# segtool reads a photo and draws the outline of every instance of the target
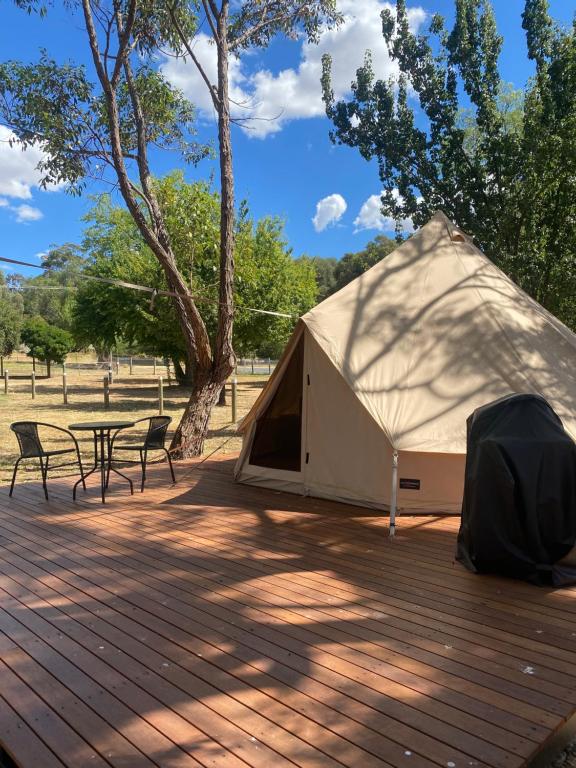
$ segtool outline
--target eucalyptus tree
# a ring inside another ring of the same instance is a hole
[[[250,0],[230,4],[230,0],[70,0],[63,5],[80,17],[84,29],[71,34],[83,35],[91,63],[91,74],[83,64],[69,62],[62,65],[43,51],[38,61],[28,64],[12,61],[0,65],[0,116],[22,146],[40,145],[46,154],[40,165],[43,185],[65,183],[70,193],[80,193],[88,178],[101,178],[108,170],[144,240],[160,264],[174,303],[177,318],[194,370],[193,392],[174,437],[173,446],[182,456],[201,453],[211,410],[224,382],[233,369],[234,203],[228,73],[231,51],[238,56],[249,48],[265,47],[274,35],[303,33],[312,40],[323,22],[337,21],[333,0],[298,1]],[[195,55],[191,43],[199,24],[207,22],[216,45],[218,60],[216,85],[204,78],[218,113],[218,139],[221,173],[220,260],[216,334],[211,337],[199,306],[177,266],[174,250],[152,179],[150,147],[178,150],[185,162],[198,162],[209,150],[195,141],[193,133],[194,110],[189,102],[163,78],[157,66],[158,52],[169,48],[177,55]],[[45,12],[40,0],[15,0],[23,10]]]
[[[382,213],[396,220],[400,232],[402,220],[410,217],[418,227],[424,223],[439,208],[474,236],[479,246],[539,301],[576,328],[576,162],[576,25],[563,30],[551,20],[547,0],[526,0],[521,22],[526,34],[528,56],[536,72],[522,94],[511,94],[500,74],[498,64],[503,42],[489,0],[455,0],[455,21],[450,31],[440,14],[433,17],[428,31],[418,35],[411,29],[405,0],[397,0],[395,12],[385,8],[381,14],[382,31],[391,59],[398,66],[399,79],[378,79],[369,51],[364,64],[357,72],[351,100],[336,101],[331,86],[331,57],[324,56],[322,84],[327,114],[333,123],[332,141],[357,147],[364,159],[377,161],[382,188]]]

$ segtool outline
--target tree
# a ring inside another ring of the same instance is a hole
[[[48,323],[43,318],[37,317],[26,320],[22,328],[21,335],[22,341],[28,348],[27,354],[31,357],[45,361],[47,366],[47,375],[51,378],[51,362],[64,363],[67,354],[74,348],[74,340],[71,334],[64,330]]]
[[[357,147],[365,159],[376,158],[383,187],[382,214],[393,217],[399,228],[407,217],[420,227],[439,208],[473,236],[480,247],[538,300],[576,328],[575,290],[576,286],[576,156],[573,137],[576,124],[576,26],[563,32],[550,19],[547,0],[526,0],[523,21],[530,59],[535,63],[536,75],[528,84],[522,98],[510,98],[497,67],[502,44],[489,0],[457,0],[454,26],[449,32],[441,15],[433,16],[428,34],[415,34],[410,30],[405,0],[397,0],[395,14],[388,10],[382,11],[382,29],[391,57],[401,71],[398,83],[376,79],[369,54],[357,74],[351,101],[335,101],[331,86],[331,60],[325,56],[322,83],[327,113],[334,125],[332,140]],[[418,116],[409,101],[409,87],[415,92],[420,108]]]
[[[317,300],[316,274],[312,264],[294,259],[284,239],[283,223],[280,219],[267,217],[256,223],[249,219],[240,223],[238,235],[236,304],[237,314],[234,332],[234,346],[236,351],[243,356],[251,354],[277,358],[281,353],[294,328],[296,319],[314,306]],[[259,309],[289,315],[284,317],[250,311],[250,309]]]
[[[282,223],[274,218],[255,223],[250,217],[244,205],[236,222],[236,268],[234,348],[241,354],[283,347],[293,327],[294,319],[253,312],[245,308],[277,311],[296,317],[313,306],[317,297],[313,270],[294,261],[284,240]],[[81,284],[74,311],[74,332],[83,343],[97,344],[110,348],[121,338],[149,353],[172,358],[178,381],[190,384],[193,363],[186,358],[186,348],[169,298],[158,294],[151,303],[150,295],[85,279]],[[156,191],[167,224],[179,269],[201,307],[208,331],[212,336],[217,329],[219,232],[220,198],[204,183],[185,184],[181,173],[175,173],[155,182]],[[88,216],[89,224],[82,245],[87,257],[85,274],[106,280],[110,279],[151,286],[164,291],[167,287],[159,266],[125,209],[113,205],[108,196],[102,196]]]
[[[297,260],[310,265],[315,271],[317,287],[317,298],[319,302],[322,301],[334,292],[335,286],[335,279],[334,272],[339,260],[333,257],[313,257],[304,255]]]
[[[337,20],[333,0],[306,2],[299,0],[249,0],[236,4],[230,14],[230,0],[174,0],[173,4],[138,0],[72,0],[67,7],[80,8],[98,89],[91,83],[83,67],[72,64],[60,65],[45,54],[31,66],[9,61],[0,67],[0,115],[24,147],[40,143],[47,156],[41,164],[44,184],[67,181],[69,191],[79,192],[86,177],[102,175],[102,167],[112,170],[122,197],[141,234],[163,270],[189,357],[195,363],[192,395],[174,437],[173,446],[182,456],[201,453],[212,407],[226,378],[233,369],[234,191],[230,129],[228,71],[230,54],[266,45],[275,34],[304,34],[313,40],[321,22]],[[158,51],[169,47],[177,54],[184,52],[196,63],[191,39],[195,31],[197,8],[201,8],[216,45],[218,62],[216,86],[202,71],[218,115],[218,141],[220,162],[221,200],[217,332],[211,337],[199,308],[179,270],[165,220],[154,189],[148,149],[150,145],[180,150],[185,160],[199,160],[208,151],[191,140],[193,110],[178,91],[167,84],[155,66]],[[43,9],[38,0],[16,0],[17,4],[28,11]],[[131,179],[131,171],[137,172],[138,184]]]
[[[384,258],[396,248],[398,243],[391,239],[383,235],[378,235],[374,240],[368,243],[364,249],[358,252],[346,253],[337,264],[334,271],[334,286],[332,292],[333,293],[339,290],[362,274]]]
[[[11,354],[18,345],[20,340],[20,331],[22,323],[22,306],[21,297],[9,289],[3,274],[0,270],[0,356],[7,356]]]
[[[72,323],[72,312],[75,302],[74,289],[77,284],[77,279],[84,265],[84,261],[76,245],[68,243],[61,246],[52,248],[42,259],[42,265],[44,272],[38,276],[21,280],[21,286],[23,293],[25,315],[29,317],[40,316],[50,324],[70,331]]]
[[[122,338],[148,354],[166,356],[173,359],[177,379],[192,386],[195,358],[190,352],[178,321],[177,310],[170,296],[157,295],[152,302],[150,295],[100,282],[89,280],[81,283],[74,310],[74,332],[83,344],[91,343],[111,350]],[[185,185],[182,173],[174,173],[161,181],[153,180],[154,190],[172,243],[175,265],[195,302],[200,304],[207,333],[213,336],[218,320],[218,270],[219,200],[205,184]],[[128,211],[113,204],[109,195],[102,195],[86,218],[89,223],[84,235],[82,247],[87,259],[85,273],[106,280],[121,280],[131,283],[155,287],[159,290],[169,291],[169,284],[161,267]]]
[[[396,248],[398,243],[383,235],[378,235],[374,240],[370,242],[359,252],[346,253],[340,260],[332,257],[325,258],[304,256],[298,260],[310,265],[315,270],[318,293],[318,301],[322,301],[326,298],[342,288],[384,258]]]

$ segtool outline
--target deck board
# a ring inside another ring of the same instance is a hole
[[[0,743],[24,768],[56,765],[196,767],[217,768],[333,767],[524,766],[576,710],[576,589],[544,590],[519,582],[469,574],[453,560],[458,518],[401,516],[396,540],[387,538],[386,519],[370,510],[233,484],[229,458],[180,465],[178,486],[167,485],[164,467],[153,468],[146,494],[131,496],[116,486],[103,508],[94,488],[73,503],[68,480],[51,482],[49,504],[40,496],[38,483],[20,484],[11,500],[0,490]]]

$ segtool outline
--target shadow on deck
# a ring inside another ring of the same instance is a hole
[[[543,590],[523,583],[471,575],[452,561],[459,519],[440,517],[401,517],[397,539],[389,540],[385,518],[370,510],[233,484],[231,459],[180,463],[178,485],[170,486],[166,467],[154,466],[146,492],[130,497],[122,483],[112,486],[107,506],[101,505],[94,485],[73,504],[68,480],[50,482],[51,501],[45,504],[38,483],[19,484],[12,500],[0,490],[0,743],[24,768],[40,766],[225,767],[327,766],[421,768],[428,766],[525,766],[576,709],[576,590]]]

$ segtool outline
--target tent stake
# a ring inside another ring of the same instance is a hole
[[[395,449],[393,452],[392,469],[392,478],[391,501],[390,507],[389,530],[389,536],[392,537],[395,535],[397,503],[397,487],[398,465],[398,453]]]

